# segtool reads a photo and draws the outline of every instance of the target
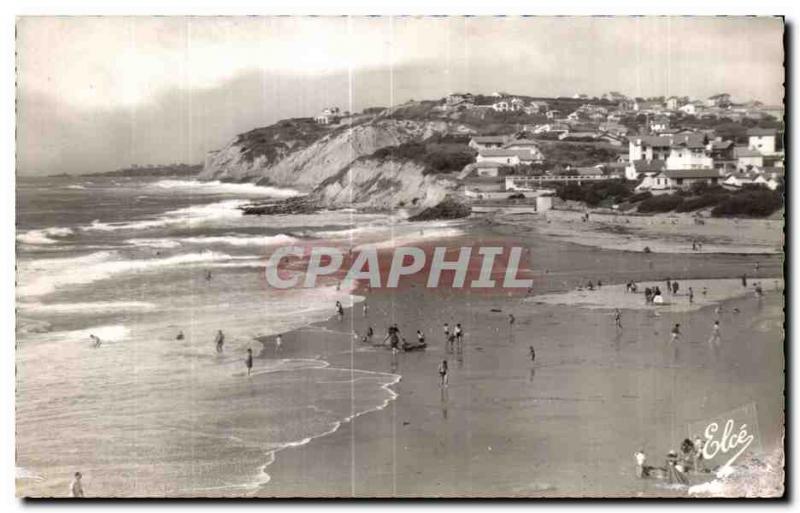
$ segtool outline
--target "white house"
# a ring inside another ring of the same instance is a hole
[[[530,157],[526,160],[541,161],[545,159],[537,143],[534,141],[523,139],[514,139],[505,144],[504,149],[509,150],[517,151],[521,154],[526,152]]]
[[[473,136],[469,143],[469,146],[474,149],[480,151],[485,149],[502,148],[506,143],[508,139],[507,136]]]
[[[658,174],[666,169],[666,165],[664,160],[654,160],[650,161],[642,160],[637,160],[635,161],[630,161],[625,168],[625,178],[629,180],[637,180],[646,175],[654,175]]]
[[[499,172],[500,164],[490,161],[479,161],[474,164],[477,176],[482,177],[499,177]]]
[[[688,115],[696,115],[699,111],[698,106],[694,103],[688,103],[678,108],[678,110]]]
[[[520,156],[518,151],[505,149],[484,149],[479,151],[476,161],[477,163],[486,162],[490,162],[501,165],[512,166],[520,164]]]
[[[678,189],[686,189],[697,183],[717,184],[721,178],[718,171],[714,169],[690,169],[672,170],[668,169],[658,174],[648,174],[636,188],[637,191],[648,190],[654,191]]]
[[[763,155],[772,155],[776,153],[777,130],[771,129],[754,128],[747,131],[748,139],[748,148],[757,151]]]
[[[664,136],[635,136],[629,138],[629,161],[644,160],[648,161],[657,160],[665,160],[669,154],[672,141],[670,137]]]
[[[518,98],[513,98],[510,102],[510,110],[515,112],[523,109],[524,105],[524,101]]]
[[[497,112],[506,112],[510,110],[510,103],[504,100],[502,100],[493,104],[492,105],[492,109],[496,111]]]
[[[759,151],[751,149],[747,147],[734,147],[734,157],[736,161],[736,168],[740,171],[745,171],[757,169],[763,167],[764,163],[763,155]]]
[[[730,187],[735,187],[737,188],[749,184],[753,184],[755,180],[759,175],[753,172],[737,172],[735,173],[728,174],[724,181],[722,181],[722,185]],[[763,181],[766,183],[766,180]]]
[[[650,131],[658,133],[663,132],[670,128],[670,119],[666,116],[655,116],[650,122]]]
[[[666,168],[670,170],[713,168],[713,161],[707,149],[704,136],[700,134],[685,134],[673,136],[669,155],[666,160]]]
[[[328,125],[326,124],[334,123],[338,121],[340,117],[340,109],[337,107],[329,107],[331,108],[326,108],[320,113],[314,117],[314,121],[319,124]]]

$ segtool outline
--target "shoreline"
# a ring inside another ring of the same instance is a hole
[[[544,236],[589,247],[632,252],[655,254],[686,254],[709,255],[725,254],[742,255],[783,255],[784,242],[784,220],[768,219],[752,219],[702,218],[699,225],[691,214],[660,214],[649,216],[589,211],[589,222],[582,222],[583,211],[553,209],[540,214],[527,215],[499,214],[490,220],[515,232],[526,230],[534,230]],[[697,249],[693,249],[694,241],[700,244]],[[737,241],[729,236],[733,230]]]
[[[494,403],[519,400],[496,373],[496,366],[467,365],[468,370],[458,367],[459,374],[465,372],[465,384],[456,379],[456,366],[464,366],[463,359],[497,358],[521,360],[527,346],[514,343],[515,334],[509,338],[514,350],[504,344],[497,345],[507,313],[512,312],[519,318],[518,325],[527,324],[524,296],[472,296],[465,299],[448,292],[433,294],[411,288],[400,291],[350,291],[359,296],[365,296],[370,309],[366,322],[373,323],[378,339],[390,318],[399,321],[403,335],[412,335],[416,327],[408,319],[417,319],[428,339],[427,351],[400,354],[393,364],[389,351],[353,342],[351,332],[334,335],[331,330],[342,327],[336,317],[284,334],[284,348],[301,353],[335,346],[339,349],[326,360],[332,365],[384,373],[387,367],[402,377],[385,387],[395,394],[383,407],[365,412],[341,422],[330,433],[318,436],[292,451],[279,451],[264,467],[271,476],[270,482],[259,489],[257,496],[271,497],[424,496],[499,496],[538,497],[583,496],[546,480],[514,485],[506,474],[480,493],[464,488],[464,476],[435,482],[416,477],[425,471],[413,470],[404,454],[412,451],[421,465],[454,476],[459,474],[459,467],[470,464],[455,449],[441,454],[446,463],[431,462],[431,455],[438,452],[428,439],[441,437],[464,450],[464,440],[470,438],[463,426],[450,426],[452,433],[441,433],[431,426],[431,417],[460,417],[463,424],[491,422],[496,430],[504,431],[492,422]],[[443,346],[439,321],[483,317],[488,316],[495,320],[466,326],[467,343],[464,356],[448,354]],[[447,400],[432,379],[438,356],[456,357]],[[522,400],[523,410],[538,407],[541,401],[590,406],[597,399],[559,398],[562,392],[554,389],[549,398]],[[580,367],[585,358],[578,358],[555,365],[538,364],[527,370],[531,382],[539,375]],[[463,393],[477,386],[492,388],[494,399],[479,406],[464,401]],[[346,307],[345,326],[362,334],[365,320],[356,301]],[[490,223],[476,223],[472,226],[481,233],[476,238],[497,237],[498,231]],[[258,337],[263,347],[260,358],[269,358],[272,336]],[[519,457],[503,449],[508,459],[503,465],[519,471]],[[545,293],[570,292],[563,284],[544,284]],[[646,496],[673,496],[676,492],[650,487]],[[434,322],[423,313],[437,307],[445,310]],[[559,316],[556,305],[543,305],[550,317]],[[722,298],[722,304],[738,304],[743,298]],[[309,466],[311,459],[326,462],[322,469]],[[485,452],[499,454],[497,446],[490,444]],[[489,428],[481,429],[481,437],[493,437]],[[769,302],[782,301],[782,297],[769,293]],[[412,447],[404,443],[401,452],[398,443],[404,440],[413,441]],[[637,312],[625,309],[626,320]],[[690,315],[685,312],[668,312],[669,315]],[[481,341],[477,346],[471,342],[473,335]],[[672,275],[685,282],[679,271]],[[667,367],[654,373],[670,372]],[[586,369],[593,376],[598,370]],[[533,233],[534,240],[543,236]]]

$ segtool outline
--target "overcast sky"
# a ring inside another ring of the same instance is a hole
[[[687,17],[629,18],[592,17],[404,18],[264,18],[67,17],[61,18],[21,18],[17,26],[18,99],[17,160],[20,174],[78,173],[108,170],[136,163],[201,162],[207,151],[221,147],[236,134],[289,116],[311,116],[328,104],[355,111],[371,106],[387,106],[411,99],[435,99],[455,90],[486,94],[495,91],[541,96],[584,94],[599,95],[612,89],[633,96],[680,95],[703,97],[729,91],[737,101],[755,99],[774,104],[783,102],[783,24],[778,18]]]

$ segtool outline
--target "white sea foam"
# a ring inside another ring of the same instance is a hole
[[[106,279],[117,274],[146,271],[151,269],[201,263],[234,260],[238,258],[223,253],[208,251],[176,255],[162,258],[131,260],[120,260],[116,252],[102,251],[81,257],[50,259],[42,259],[21,263],[18,268],[18,283],[17,292],[20,297],[42,296],[69,285],[83,285]]]
[[[389,237],[379,241],[371,242],[367,242],[356,246],[356,249],[363,249],[366,247],[374,247],[380,249],[392,248],[411,244],[413,243],[444,238],[456,237],[464,234],[463,230],[456,228],[435,228],[421,231],[393,233]]]
[[[173,227],[193,228],[222,221],[241,218],[242,212],[237,208],[246,203],[240,200],[227,200],[203,205],[196,205],[167,212],[156,218],[134,221],[108,223],[95,220],[84,230],[93,231],[141,230]]]
[[[21,310],[26,310],[37,313],[53,313],[57,314],[70,313],[87,313],[94,314],[102,312],[133,311],[150,311],[156,309],[156,305],[152,303],[136,301],[107,301],[105,302],[58,303],[49,304],[37,302],[24,302],[17,305]]]
[[[55,244],[59,242],[56,238],[69,237],[75,233],[72,229],[64,227],[49,227],[49,228],[30,230],[17,236],[17,241],[26,244],[32,245],[51,244]]]
[[[130,239],[126,240],[126,243],[138,247],[147,247],[161,249],[170,249],[180,247],[181,245],[178,241],[165,238],[157,239],[159,238],[140,238],[136,239]]]
[[[84,186],[80,185],[70,185],[65,187],[66,189],[79,190],[84,190],[85,188]]]
[[[266,246],[292,243],[297,241],[297,238],[284,234],[278,234],[270,236],[242,236],[244,235],[220,236],[188,237],[177,239],[182,243],[203,245],[216,244],[223,244],[240,247],[251,246]]]
[[[228,183],[217,181],[209,181],[205,182],[190,180],[161,180],[151,185],[154,187],[167,190],[178,189],[193,191],[204,194],[234,194],[252,196],[258,196],[278,198],[286,198],[296,196],[301,193],[292,189],[266,186],[260,186],[249,183]]]

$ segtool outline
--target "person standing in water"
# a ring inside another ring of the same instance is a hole
[[[529,346],[529,351],[530,357],[532,362],[535,362],[536,354],[534,347],[532,346],[533,345]]]
[[[251,374],[251,370],[253,366],[253,360],[252,349],[248,347],[247,351],[247,355],[245,360],[245,364],[247,368],[247,375],[250,376]]]
[[[366,300],[363,303],[363,316],[366,317],[367,317],[368,313],[368,304]]]
[[[448,364],[447,360],[443,360],[439,366],[438,370],[440,377],[440,385],[442,388],[447,387],[448,383]]]
[[[689,286],[688,291],[689,303],[693,303],[694,294],[693,292],[693,288]]]
[[[614,313],[615,323],[616,328],[621,330],[623,327],[621,321],[621,311],[617,308]]]
[[[712,333],[709,339],[709,345],[714,349],[718,348],[721,340],[720,328],[720,324],[719,320],[715,320],[714,324],[712,328]]]
[[[93,343],[93,347],[95,348],[99,348],[101,346],[102,342],[100,338],[93,334],[89,335]]]
[[[75,472],[73,480],[70,485],[69,496],[73,498],[85,498],[82,482],[82,476],[81,472]]]
[[[279,352],[281,350],[282,344],[282,335],[280,334],[279,333],[276,337],[275,342],[275,346],[276,352]]]
[[[343,320],[344,314],[343,307],[340,301],[336,301],[336,309],[339,322]]]
[[[224,336],[222,330],[218,330],[215,340],[216,350],[217,353],[221,353],[223,352],[224,340]]]
[[[176,340],[184,340],[184,334],[182,330],[181,329],[176,337]]]
[[[456,339],[456,341],[459,345],[459,346],[463,344],[463,330],[460,323],[457,323],[457,324],[454,330],[454,334]]]
[[[681,336],[680,329],[680,324],[676,323],[672,329],[671,332],[671,342],[673,343],[678,342]]]
[[[444,323],[443,328],[446,344],[449,340],[450,336],[450,327],[448,323]]]

